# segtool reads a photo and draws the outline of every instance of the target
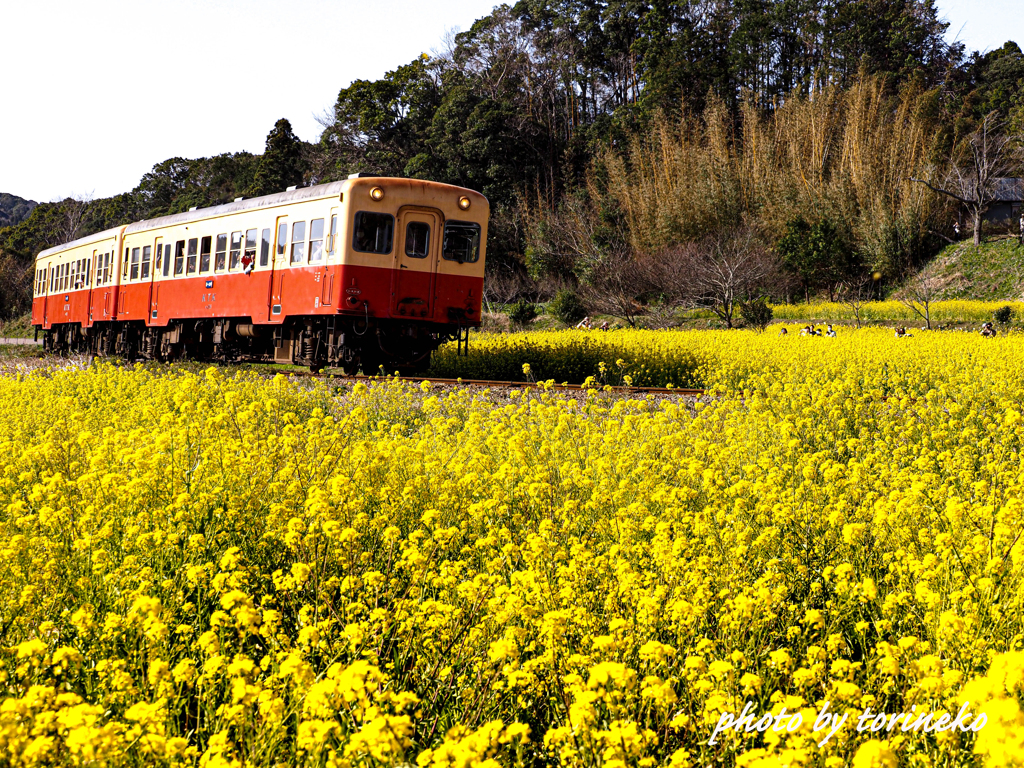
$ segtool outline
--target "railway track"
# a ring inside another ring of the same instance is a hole
[[[427,376],[398,376],[385,378],[415,383],[429,381],[433,384],[444,385],[495,388],[514,388],[545,389],[541,383],[503,380],[487,380],[439,378]],[[704,396],[707,390],[694,388],[618,386],[613,385],[609,391],[638,394],[666,394],[688,396]],[[279,371],[287,375],[311,378],[329,378],[353,381],[380,381],[386,379],[380,376],[352,375],[325,373],[313,373],[305,371]],[[575,391],[583,389],[581,384],[553,384],[549,389]],[[599,387],[603,392],[605,387]]]

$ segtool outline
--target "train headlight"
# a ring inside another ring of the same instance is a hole
[[[458,203],[459,208],[463,210],[467,210],[470,208],[471,202],[467,196],[463,196],[459,198]]]
[[[384,196],[384,190],[380,187],[373,187],[370,191],[370,195],[371,199],[378,202],[382,200]]]

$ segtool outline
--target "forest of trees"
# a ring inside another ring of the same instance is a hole
[[[1019,176],[1020,136],[1024,130],[1024,54],[1014,41],[988,53],[971,53],[950,40],[931,0],[522,0],[502,7],[439,45],[439,49],[372,81],[357,81],[341,90],[316,143],[301,142],[284,119],[272,127],[262,156],[243,152],[198,159],[171,158],[155,166],[132,191],[107,199],[39,204],[23,222],[0,229],[0,279],[6,282],[42,248],[129,221],[340,178],[355,171],[432,179],[480,190],[492,203],[487,286],[491,300],[537,299],[568,287],[599,310],[631,317],[637,305],[705,302],[719,291],[704,278],[737,258],[746,277],[728,290],[792,300],[836,292],[873,274],[891,283],[928,258],[949,238],[960,201],[945,193],[954,181],[968,177],[979,130],[993,131],[1002,140],[998,171]],[[0,315],[23,311],[28,298],[5,297]]]

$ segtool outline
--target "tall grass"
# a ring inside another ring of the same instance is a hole
[[[557,229],[564,242],[593,244],[593,235],[612,211],[623,240],[637,253],[654,253],[742,221],[755,225],[772,244],[792,220],[832,221],[848,248],[855,249],[874,268],[892,276],[923,256],[930,229],[935,229],[945,203],[921,184],[910,182],[910,177],[931,178],[936,172],[941,133],[936,106],[938,93],[911,86],[892,94],[883,78],[863,75],[851,88],[825,87],[805,97],[795,95],[767,114],[748,103],[737,117],[720,100],[712,99],[702,116],[684,114],[677,119],[661,115],[625,148],[610,148],[593,163],[588,183],[589,224],[576,197],[571,217],[560,211],[533,211],[533,221],[558,222],[556,227],[534,227],[534,241],[542,241]]]

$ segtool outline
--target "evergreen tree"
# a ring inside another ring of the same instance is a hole
[[[294,135],[289,120],[281,118],[267,136],[265,152],[260,159],[249,193],[252,197],[265,195],[283,191],[290,186],[298,186],[303,183],[304,165],[302,154],[302,142]]]

